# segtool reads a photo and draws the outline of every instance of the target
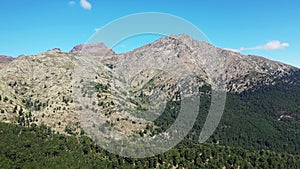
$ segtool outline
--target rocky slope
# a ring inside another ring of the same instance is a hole
[[[14,60],[14,58],[10,56],[8,56],[0,55],[0,69],[1,69],[13,60]]]
[[[176,35],[162,38],[153,43],[123,54],[116,54],[102,43],[76,46],[68,53],[55,49],[36,55],[19,57],[15,59],[1,57],[6,66],[0,69],[0,112],[0,120],[5,122],[16,123],[26,126],[34,123],[39,124],[44,123],[59,132],[80,133],[80,116],[76,113],[89,114],[91,121],[100,117],[104,121],[125,134],[134,135],[145,131],[150,126],[155,127],[151,121],[161,114],[145,115],[141,112],[148,110],[155,110],[163,108],[164,99],[175,100],[181,99],[176,93],[179,89],[177,82],[189,72],[200,79],[196,85],[201,86],[205,84],[211,84],[214,89],[221,83],[225,85],[224,89],[228,92],[242,92],[260,85],[274,85],[277,79],[291,75],[300,69],[281,63],[256,56],[247,56],[237,53],[220,49],[204,42],[197,41],[186,35]],[[193,92],[189,88],[187,92]]]

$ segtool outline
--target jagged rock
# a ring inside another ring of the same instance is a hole
[[[8,64],[12,61],[14,60],[14,58],[10,56],[0,55],[0,69],[7,65]]]
[[[107,53],[109,55],[115,54],[116,53],[112,50],[108,48],[107,48],[105,44],[101,42],[97,42],[99,43],[84,44],[76,45],[75,48],[74,46],[70,52],[71,53],[85,52],[94,53],[100,55],[103,53]]]
[[[53,49],[46,51],[49,52],[61,52],[61,49],[59,48],[53,48]]]

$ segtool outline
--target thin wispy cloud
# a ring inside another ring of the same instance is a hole
[[[273,40],[263,45],[261,45],[249,48],[242,47],[238,49],[226,48],[226,50],[228,50],[236,52],[250,51],[259,50],[272,51],[282,49],[284,49],[290,46],[290,44],[285,42],[281,42],[278,40]]]
[[[80,4],[82,8],[83,7],[85,9],[90,10],[92,8],[92,4],[86,0],[80,0]]]
[[[74,1],[69,1],[68,4],[72,6],[76,4],[76,2]]]

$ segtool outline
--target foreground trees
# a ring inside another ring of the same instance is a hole
[[[256,168],[300,168],[300,156],[283,153],[276,153],[272,151],[263,150],[259,151],[249,151],[239,148],[234,148],[209,144],[197,144],[189,140],[184,141],[174,148],[163,154],[149,158],[139,159],[126,158],[117,156],[106,151],[95,144],[88,138],[84,136],[82,137],[69,136],[54,134],[51,129],[44,126],[39,127],[34,125],[28,128],[10,124],[0,123],[0,160],[0,168],[170,168],[174,166],[180,168],[221,168],[225,166],[227,168]]]

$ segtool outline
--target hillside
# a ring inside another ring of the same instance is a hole
[[[282,154],[288,153],[299,162],[299,158],[291,154],[300,155],[300,70],[292,66],[257,56],[242,55],[238,53],[220,49],[204,42],[197,41],[187,35],[173,35],[168,37],[164,37],[152,43],[126,53],[117,54],[102,43],[75,46],[70,52],[63,52],[59,49],[54,49],[37,55],[23,56],[14,59],[8,58],[3,59],[6,66],[0,66],[0,121],[32,128],[37,125],[50,127],[55,136],[70,138],[83,135],[90,136],[93,128],[106,130],[107,126],[118,131],[113,137],[118,138],[123,135],[144,138],[153,137],[168,129],[178,116],[184,94],[200,97],[199,113],[191,130],[185,138],[185,142],[192,144],[198,139],[208,113],[213,92],[220,90],[227,94],[224,113],[216,131],[203,147],[212,151],[228,150],[222,146],[229,146],[238,151],[232,153],[238,156],[239,151],[252,153],[249,163],[251,167],[260,168],[252,158],[263,150],[271,153],[263,156],[269,157],[274,155],[277,161],[282,159],[287,160]],[[3,129],[20,127],[3,124]],[[229,164],[226,158],[215,162]],[[34,137],[38,132],[27,132]],[[58,142],[53,143],[53,147],[63,144]],[[12,139],[17,136],[12,134],[8,137]],[[196,165],[183,163],[183,166]],[[21,128],[25,132],[30,129]],[[273,162],[267,166],[272,168]],[[172,150],[177,151],[178,147]],[[186,85],[191,87],[182,87]],[[233,164],[237,166],[242,164]]]

